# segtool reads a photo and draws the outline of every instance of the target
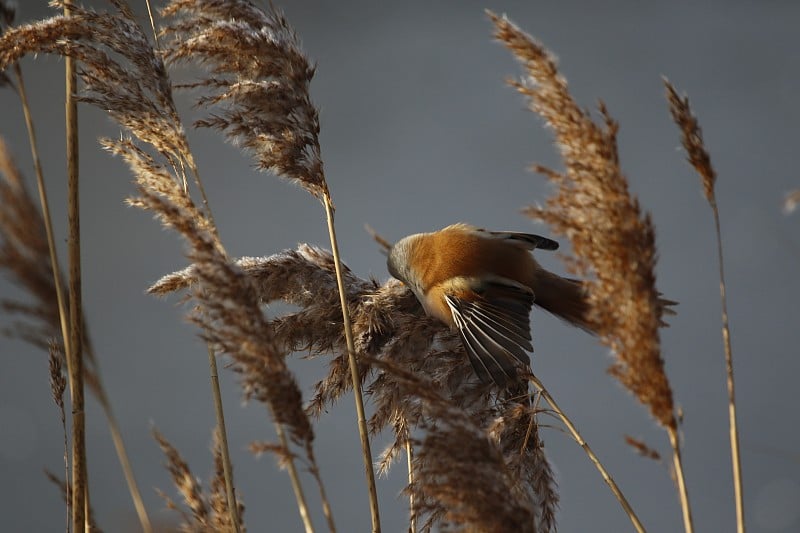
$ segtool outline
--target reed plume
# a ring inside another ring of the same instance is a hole
[[[228,140],[240,145],[255,158],[259,168],[270,171],[300,185],[322,202],[325,210],[334,263],[352,386],[371,513],[373,533],[379,533],[381,528],[376,484],[357,361],[345,292],[334,221],[334,207],[325,178],[320,154],[318,111],[310,100],[309,86],[314,74],[314,69],[300,47],[299,39],[286,20],[272,5],[265,12],[248,0],[174,0],[161,12],[174,20],[164,31],[167,38],[165,57],[171,61],[192,61],[206,68],[211,74],[185,87],[205,89],[206,93],[198,99],[198,105],[213,109],[214,113],[208,118],[197,122],[195,126],[210,127],[223,131]]]
[[[375,408],[368,425],[372,434],[390,429],[395,437],[379,461],[380,471],[387,471],[403,452],[406,440],[410,438],[416,450],[414,456],[415,482],[407,489],[415,495],[415,511],[426,520],[428,528],[451,522],[488,531],[501,531],[507,524],[523,524],[522,530],[553,531],[557,497],[555,481],[531,419],[533,412],[522,406],[526,398],[499,397],[495,388],[479,382],[468,362],[458,336],[436,320],[427,316],[409,289],[393,279],[382,285],[373,280],[361,279],[345,267],[345,293],[353,323],[353,335],[360,363],[359,375]],[[281,300],[299,307],[298,311],[271,319],[275,339],[284,351],[303,351],[313,356],[330,354],[329,373],[315,385],[316,393],[306,410],[318,417],[352,387],[348,376],[346,346],[336,294],[335,266],[331,253],[303,244],[297,248],[267,257],[244,257],[235,262],[252,284],[255,296],[263,304]],[[192,290],[200,282],[196,264],[161,278],[148,290],[162,296],[178,290]],[[513,504],[505,498],[490,499],[485,508],[468,502],[482,502],[500,479],[500,488],[515,493]],[[465,455],[456,457],[443,448],[447,443],[464,442]],[[487,467],[479,476],[465,460],[475,458]],[[430,432],[431,439],[414,439],[415,431]],[[463,481],[472,475],[475,483]]]
[[[574,255],[568,264],[574,272],[589,279],[587,283],[590,327],[612,351],[614,363],[609,370],[649,411],[651,415],[667,432],[672,447],[686,531],[692,531],[691,512],[684,480],[678,438],[678,425],[671,388],[665,372],[661,351],[659,330],[667,301],[661,299],[656,287],[655,268],[656,264],[655,229],[649,213],[643,213],[638,201],[629,191],[628,182],[621,170],[616,141],[618,126],[601,102],[598,108],[603,122],[599,125],[573,99],[552,55],[539,43],[507,19],[488,12],[495,27],[495,38],[507,47],[521,64],[525,72],[524,78],[508,82],[528,100],[530,109],[541,116],[554,133],[565,167],[563,173],[537,165],[532,168],[547,177],[556,187],[556,194],[548,198],[544,207],[533,206],[524,210],[528,216],[548,223],[556,234],[564,235],[570,240]]]
[[[228,509],[222,453],[218,429],[214,434],[212,449],[214,464],[213,474],[206,492],[176,448],[158,431],[154,429],[153,434],[165,456],[167,468],[180,495],[189,511],[185,511],[173,500],[162,491],[158,491],[169,508],[179,512],[183,520],[179,527],[179,531],[192,532],[214,532],[233,531],[235,527],[231,523],[231,514]],[[245,531],[243,519],[244,505],[238,500],[239,509],[236,515],[239,519],[238,530]]]
[[[264,323],[255,318],[247,325],[240,321],[232,327],[243,314],[231,316],[226,298],[245,296],[238,302],[244,306],[246,316],[261,316],[261,311],[247,299],[247,286],[242,286],[236,270],[230,268],[209,212],[197,208],[187,192],[186,166],[197,176],[197,172],[172,100],[171,86],[162,61],[154,52],[141,28],[124,2],[114,1],[116,12],[99,14],[82,8],[76,9],[72,18],[58,17],[9,31],[0,42],[0,68],[16,60],[25,53],[45,52],[69,55],[82,61],[83,90],[80,95],[81,100],[109,110],[112,117],[140,140],[150,145],[165,162],[161,162],[128,139],[102,141],[105,147],[126,160],[136,175],[142,196],[132,204],[153,209],[163,222],[183,232],[193,249],[190,255],[204,266],[205,281],[200,301],[204,306],[203,314],[194,314],[192,319],[208,329],[203,336],[225,349],[235,345],[235,358],[267,380],[248,385],[248,392],[263,400],[272,399],[276,421],[289,423],[291,436],[309,449],[313,434],[301,408],[299,392],[280,355],[272,351],[267,331],[258,327]],[[266,365],[265,351],[277,365]],[[208,288],[219,282],[216,293]],[[249,339],[242,348],[242,336]]]
[[[165,59],[170,63],[191,62],[204,66],[209,72],[209,76],[181,87],[205,90],[196,103],[201,107],[215,109],[209,117],[196,122],[196,126],[221,130],[230,142],[241,147],[255,159],[259,168],[296,182],[320,200],[327,192],[318,136],[320,130],[318,112],[310,99],[309,88],[315,70],[301,49],[298,37],[283,15],[272,6],[266,13],[248,0],[172,0],[162,11],[162,16],[173,18],[164,30]]]

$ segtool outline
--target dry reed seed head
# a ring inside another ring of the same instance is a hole
[[[320,152],[318,111],[310,99],[309,87],[315,68],[302,51],[298,37],[282,14],[272,6],[265,13],[252,2],[241,0],[173,0],[162,11],[162,15],[174,19],[162,32],[166,35],[165,56],[169,62],[193,62],[208,69],[208,76],[184,87],[204,90],[205,94],[198,98],[198,105],[213,110],[213,114],[195,124],[200,127],[210,127],[222,131],[230,142],[240,146],[252,155],[261,169],[298,183],[318,199],[328,195]]]
[[[230,355],[242,377],[242,385],[246,395],[269,404],[276,422],[286,425],[294,442],[298,444],[307,444],[314,440],[310,422],[303,410],[301,392],[292,374],[287,369],[282,352],[275,341],[272,330],[262,313],[252,282],[236,265],[229,261],[223,247],[208,222],[175,180],[171,180],[167,170],[155,164],[140,150],[130,143],[121,141],[109,144],[110,148],[129,163],[137,180],[140,196],[130,201],[133,205],[150,210],[166,225],[175,229],[184,237],[189,245],[188,257],[193,261],[193,298],[200,304],[190,315],[190,320],[201,326],[205,340]]]
[[[566,168],[564,173],[547,170],[544,175],[558,188],[556,194],[548,199],[544,207],[529,207],[524,213],[550,224],[555,233],[569,237],[575,256],[572,265],[578,274],[595,278],[588,282],[590,310],[589,321],[604,343],[612,349],[616,359],[611,371],[650,411],[653,417],[664,427],[674,427],[672,395],[664,370],[660,352],[659,329],[662,305],[655,284],[654,270],[656,259],[654,228],[649,215],[643,215],[637,200],[629,193],[627,181],[620,169],[616,143],[617,125],[601,103],[602,126],[597,125],[588,114],[576,104],[550,53],[540,44],[508,20],[489,12],[495,27],[495,37],[509,48],[522,65],[527,77],[520,82],[511,82],[529,101],[530,108],[542,116],[553,131]]]
[[[33,304],[0,298],[0,307],[8,313],[21,318],[3,333],[23,340],[46,351],[50,351],[50,339],[61,339],[62,335],[57,296],[44,222],[38,206],[26,188],[22,175],[12,160],[4,141],[0,137],[0,203],[3,207],[0,211],[0,270],[5,270],[8,277],[30,294]],[[91,392],[103,403],[105,396],[97,369],[94,351],[88,334],[87,323],[84,318],[84,379]]]
[[[373,434],[389,426],[395,434],[394,442],[383,456],[384,470],[401,451],[410,427],[419,427],[424,423],[434,425],[440,416],[447,421],[455,416],[464,417],[488,439],[484,430],[497,415],[497,404],[489,389],[475,378],[457,336],[440,323],[426,316],[416,299],[407,288],[393,280],[379,286],[374,281],[360,279],[348,270],[345,279],[362,379],[367,381],[366,389],[376,407],[369,423]],[[283,346],[301,347],[312,352],[329,352],[333,354],[328,375],[316,386],[316,393],[307,410],[317,416],[351,388],[345,344],[341,329],[341,316],[334,278],[332,257],[327,251],[301,244],[298,249],[263,258],[243,258],[234,262],[251,284],[250,294],[261,303],[282,300],[298,305],[302,309],[271,321],[274,339]],[[149,290],[161,295],[180,289],[197,288],[202,284],[203,272],[199,263],[164,277]],[[247,394],[258,396],[269,378],[239,366]],[[445,396],[459,414],[431,407],[430,388]],[[375,366],[373,358],[409,372],[399,376]],[[421,377],[432,379],[411,393],[407,382]],[[276,451],[275,446],[261,447],[256,450]]]
[[[482,531],[533,531],[533,516],[526,503],[519,500],[511,489],[511,481],[501,452],[485,430],[475,423],[466,411],[442,394],[429,377],[411,371],[393,361],[368,357],[368,361],[382,372],[392,375],[403,396],[412,398],[421,403],[427,416],[418,427],[425,435],[413,441],[415,452],[414,463],[415,483],[407,489],[413,492],[419,505],[418,512],[428,515],[429,524],[439,520],[464,528]],[[406,436],[407,428],[400,424],[401,435]]]
[[[161,433],[154,429],[153,435],[166,457],[166,466],[178,491],[184,499],[187,506],[191,511],[194,525],[206,528],[210,527],[209,518],[209,512],[199,480],[192,474],[187,463],[183,459],[180,454]]]
[[[212,453],[214,462],[214,470],[210,485],[209,506],[211,511],[212,519],[213,531],[235,531],[231,519],[227,497],[223,460],[222,443],[220,435],[219,428],[215,428],[213,435]],[[239,531],[245,531],[243,520],[244,506],[241,501],[239,492],[234,490],[234,496],[236,500]]]
[[[67,380],[64,368],[64,364],[65,358],[60,345],[55,341],[51,339],[49,346],[49,370],[51,390],[52,396],[54,401],[59,408],[63,420],[64,414],[64,394],[67,384]]]
[[[664,77],[667,98],[673,119],[681,131],[682,143],[687,153],[687,159],[701,177],[705,197],[709,203],[715,203],[714,196],[714,190],[716,179],[716,174],[711,164],[710,157],[704,145],[702,133],[696,118],[692,113],[687,95],[681,98],[671,83]]]
[[[162,60],[154,51],[143,28],[136,22],[131,11],[123,1],[113,1],[116,13],[100,13],[73,5],[70,17],[58,16],[42,21],[13,28],[0,38],[0,71],[27,54],[50,53],[72,57],[80,62],[79,74],[85,84],[77,98],[103,109],[120,124],[141,140],[150,144],[171,161],[191,161],[187,141],[172,98],[170,82]],[[54,5],[63,7],[63,1]]]
[[[489,434],[501,448],[513,481],[513,488],[521,497],[529,499],[536,514],[536,531],[547,532],[556,530],[556,515],[559,503],[558,486],[550,463],[544,454],[544,444],[540,437],[537,417],[539,410],[535,407],[526,403],[508,402],[488,429]]]
[[[0,211],[0,267],[12,281],[31,295],[32,304],[0,298],[0,303],[7,312],[20,316],[22,320],[14,325],[9,333],[48,350],[48,339],[61,337],[57,300],[44,225],[39,209],[25,186],[23,178],[13,161],[4,141],[0,138],[0,203],[3,207]]]

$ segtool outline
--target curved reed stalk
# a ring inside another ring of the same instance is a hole
[[[709,155],[705,148],[701,131],[697,120],[690,109],[688,97],[681,98],[668,80],[664,79],[671,115],[681,131],[682,143],[687,153],[688,161],[700,176],[705,196],[712,211],[714,220],[719,274],[722,328],[728,397],[729,433],[736,514],[737,532],[744,533],[745,525],[741,463],[739,447],[739,437],[736,410],[734,373],[728,314],[720,219],[715,193],[716,173],[711,164]]]
[[[603,478],[629,518],[637,532],[644,533],[645,529],[638,517],[621,491],[612,477],[569,418],[561,409],[541,382],[535,375],[532,374],[527,377],[539,391],[541,395],[562,421],[578,445],[582,448]]]

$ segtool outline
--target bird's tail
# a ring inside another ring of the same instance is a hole
[[[579,280],[562,277],[541,268],[538,272],[534,291],[535,299],[533,303],[569,323],[594,334],[596,330],[589,319],[589,307],[585,283]],[[661,328],[670,326],[664,320],[664,316],[672,316],[676,314],[673,308],[677,302],[663,298],[659,292],[658,307],[658,316]]]
[[[540,307],[571,324],[593,333],[594,331],[588,318],[589,308],[585,286],[580,280],[565,278],[540,268],[537,274],[536,284],[533,289],[535,297],[534,304]]]

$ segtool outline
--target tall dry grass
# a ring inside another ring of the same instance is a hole
[[[208,344],[213,384],[216,377],[216,354],[222,354],[239,377],[244,397],[263,403],[276,428],[278,443],[253,443],[253,453],[272,452],[287,470],[306,532],[315,530],[296,463],[302,461],[318,489],[328,531],[336,528],[314,448],[314,422],[345,394],[354,393],[373,531],[381,530],[370,437],[388,430],[394,439],[376,461],[379,472],[386,472],[404,456],[409,469],[408,495],[411,530],[555,531],[559,496],[538,421],[541,396],[598,466],[638,530],[644,529],[611,477],[535,375],[536,392],[523,385],[503,391],[479,381],[473,373],[457,335],[426,314],[409,289],[393,279],[383,283],[359,277],[338,258],[333,205],[321,158],[319,112],[309,97],[314,68],[282,13],[244,0],[172,0],[162,12],[165,22],[155,47],[125,1],[113,0],[107,13],[72,6],[68,15],[8,29],[0,39],[0,73],[28,54],[52,53],[78,61],[82,88],[68,97],[106,110],[126,133],[119,139],[102,139],[102,147],[128,164],[135,181],[136,193],[128,201],[183,237],[189,266],[163,277],[148,290],[159,297],[182,291],[191,303],[187,316]],[[571,268],[588,279],[591,326],[616,357],[611,371],[669,435],[686,531],[693,528],[678,436],[679,423],[662,357],[659,333],[669,303],[656,289],[654,223],[630,192],[617,155],[616,124],[602,105],[600,125],[575,102],[549,51],[508,20],[490,13],[495,35],[523,65],[524,79],[512,83],[554,132],[565,164],[565,172],[535,167],[552,181],[557,191],[543,207],[525,211],[570,239],[575,255]],[[227,253],[173,98],[174,87],[198,92],[197,104],[210,114],[195,125],[216,129],[254,158],[259,167],[300,185],[324,205],[333,252],[307,245],[263,257],[231,258]],[[58,305],[58,272],[43,217],[22,186],[21,177],[0,144],[0,193],[4,200],[0,215],[0,265],[28,289],[35,303],[6,306],[30,320],[18,333],[42,347],[55,337],[64,347],[85,345],[86,366],[78,372],[103,405],[107,405],[79,305],[79,277],[71,270],[70,312]],[[224,431],[215,432],[214,471],[210,492],[204,493],[177,450],[160,433],[156,435],[185,508],[182,528],[188,531],[243,531],[243,506],[235,493]],[[327,371],[307,401],[285,359],[298,350],[327,359]],[[88,490],[83,499],[68,483],[64,493],[75,495],[69,511],[74,530],[89,529]],[[50,349],[54,400],[63,413],[64,381],[59,344]],[[170,78],[169,66],[189,61],[204,73],[195,82],[177,83]],[[265,315],[264,305],[276,301],[291,303],[297,310],[275,318]],[[72,333],[68,336],[60,321],[72,316]],[[367,418],[361,390],[374,407]],[[217,392],[218,427],[225,427]],[[77,247],[79,235],[77,223],[69,240]],[[85,477],[76,456],[73,471]]]

